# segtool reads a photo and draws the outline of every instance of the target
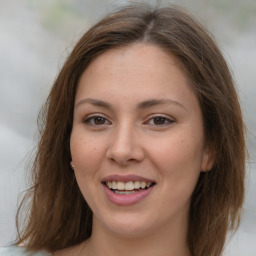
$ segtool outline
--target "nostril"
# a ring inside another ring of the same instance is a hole
[[[113,138],[106,153],[106,157],[112,161],[117,163],[120,165],[126,165],[129,163],[135,163],[143,160],[144,158],[144,152],[140,144],[136,141],[134,137],[132,139],[129,133],[126,137],[124,133],[121,137],[117,138]]]

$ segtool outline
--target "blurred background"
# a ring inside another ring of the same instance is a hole
[[[127,1],[91,0],[10,0],[6,1],[0,0],[0,246],[7,245],[15,239],[15,215],[21,194],[29,185],[27,178],[27,167],[35,149],[38,138],[37,117],[40,108],[47,96],[52,84],[66,57],[76,42],[85,31],[108,12],[117,6],[127,3]],[[154,3],[163,2],[169,2],[178,4],[188,9],[203,23],[207,26],[218,43],[234,75],[242,106],[245,120],[248,129],[247,138],[248,149],[250,154],[247,165],[247,191],[242,222],[237,234],[227,244],[225,256],[256,256],[256,120],[255,116],[256,104],[256,0],[250,0],[178,0],[176,1],[145,1]]]

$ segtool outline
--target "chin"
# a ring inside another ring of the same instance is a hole
[[[135,239],[144,237],[148,235],[149,235],[150,231],[149,233],[150,228],[144,227],[143,227],[140,225],[134,226],[136,225],[130,226],[132,225],[128,226],[128,225],[126,226],[119,226],[115,228],[111,227],[110,230],[112,233],[120,237],[127,238]]]
[[[109,232],[116,235],[120,237],[129,238],[136,238],[143,237],[148,235],[152,232],[154,231],[154,227],[156,223],[151,217],[151,219],[137,215],[137,216],[133,215],[133,216],[126,214],[122,215],[118,214],[117,216],[113,217],[113,215],[111,219],[105,219],[104,224],[105,228],[107,228]]]

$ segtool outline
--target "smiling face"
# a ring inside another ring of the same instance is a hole
[[[169,55],[156,46],[141,43],[131,45],[127,47],[109,50],[98,57],[91,63],[81,76],[78,86],[75,101],[73,126],[70,143],[72,162],[79,187],[85,199],[93,211],[93,227],[123,236],[140,236],[166,229],[171,229],[175,227],[179,230],[186,229],[190,199],[199,176],[200,172],[210,169],[211,163],[205,146],[202,115],[198,101],[190,86],[188,81],[176,58]]]

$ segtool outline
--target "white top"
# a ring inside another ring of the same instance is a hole
[[[26,249],[22,247],[15,246],[12,246],[8,247],[0,247],[0,256],[51,256],[51,254],[45,251],[31,252],[33,251],[26,251]]]

